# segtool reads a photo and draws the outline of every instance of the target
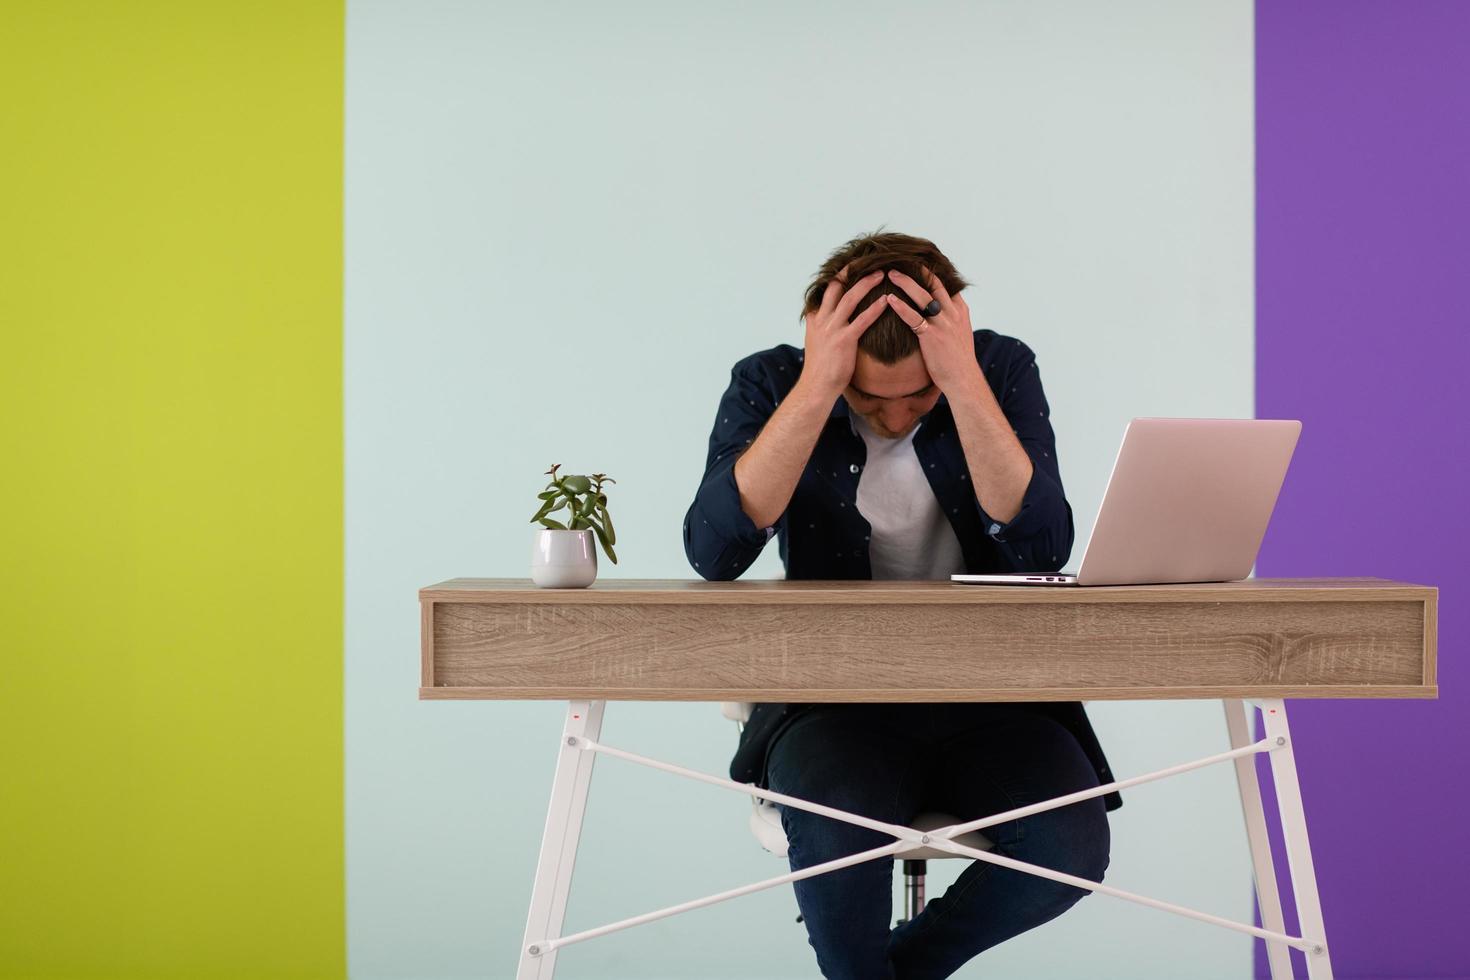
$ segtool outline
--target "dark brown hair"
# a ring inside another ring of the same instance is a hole
[[[817,272],[805,295],[802,317],[819,310],[827,284],[850,264],[842,283],[854,282],[879,269],[897,269],[927,288],[928,284],[920,266],[927,265],[952,297],[969,285],[945,255],[929,240],[894,232],[883,232],[881,226],[877,231],[851,239],[834,251]],[[894,364],[919,350],[918,338],[893,309],[885,309],[859,339],[857,348],[881,363]],[[916,305],[908,294],[886,277],[859,301],[853,312],[854,317],[883,294],[891,293],[911,306]]]

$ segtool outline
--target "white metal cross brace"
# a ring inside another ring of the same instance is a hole
[[[1272,980],[1292,980],[1289,950],[1297,947],[1305,956],[1309,980],[1330,980],[1332,974],[1284,705],[1278,698],[1251,702],[1261,707],[1266,737],[1251,741],[1246,701],[1224,701],[1231,749],[1211,756],[959,824],[926,831],[877,820],[617,749],[598,742],[605,701],[569,703],[517,976],[518,980],[551,980],[557,951],[565,946],[744,895],[868,861],[933,847],[1265,939]],[[893,835],[894,843],[567,936],[560,935],[594,759],[599,753]],[[957,843],[953,838],[991,826],[1228,760],[1234,761],[1264,928],[1237,922]],[[1302,937],[1286,934],[1254,763],[1256,753],[1269,753]]]

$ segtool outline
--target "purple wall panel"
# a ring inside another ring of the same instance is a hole
[[[1440,587],[1439,701],[1296,701],[1289,705],[1334,967],[1339,978],[1470,977],[1470,832],[1470,672],[1465,661],[1470,622],[1470,378],[1470,1],[1261,0],[1256,4],[1257,220],[1256,415],[1304,420],[1301,441],[1256,568],[1260,576],[1375,575]],[[1263,949],[1257,946],[1256,976],[1268,976]]]

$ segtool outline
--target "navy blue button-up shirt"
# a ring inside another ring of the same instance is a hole
[[[871,528],[856,507],[857,487],[866,458],[866,444],[854,429],[845,397],[838,396],[784,513],[771,528],[757,528],[741,507],[733,465],[794,386],[802,368],[802,350],[783,344],[745,357],[735,364],[710,437],[704,477],[684,521],[685,551],[695,571],[707,580],[734,580],[753,563],[773,535],[778,538],[780,554],[788,579],[871,579],[868,544]],[[973,331],[977,359],[995,397],[1032,462],[1034,471],[1017,514],[1007,523],[986,514],[975,493],[947,396],[941,395],[914,434],[913,447],[936,498],[957,536],[968,572],[1058,571],[1068,559],[1074,539],[1073,515],[1062,488],[1048,408],[1033,352],[1021,341],[986,330]]]
[[[803,351],[784,344],[745,357],[734,365],[711,432],[704,476],[684,519],[683,540],[690,565],[706,580],[733,580],[750,567],[774,535],[788,579],[872,579],[868,545],[872,528],[856,507],[857,484],[866,463],[866,444],[852,425],[845,397],[837,397],[786,509],[771,528],[758,528],[741,507],[733,466],[796,383],[802,369]],[[950,405],[942,394],[914,433],[913,447],[932,490],[958,538],[968,572],[1057,571],[1068,560],[1074,539],[1073,514],[1062,488],[1047,404],[1033,352],[1019,340],[984,329],[973,332],[977,360],[996,399],[1034,466],[1019,512],[1007,523],[986,513],[975,494]],[[730,768],[731,778],[766,786],[765,755],[771,740],[805,706],[793,704],[757,704],[744,728]],[[1080,702],[1027,702],[1028,706],[1055,719],[1074,734],[1103,784],[1114,779]],[[1108,811],[1122,805],[1115,791],[1103,797]]]

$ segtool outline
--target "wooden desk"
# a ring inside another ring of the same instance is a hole
[[[567,938],[558,935],[595,754],[610,754],[773,800],[775,795],[622,752],[597,742],[606,700],[851,701],[1221,699],[1225,704],[1231,751],[1089,791],[1093,795],[1219,761],[1235,761],[1265,927],[1257,929],[1078,879],[1070,883],[1267,938],[1273,978],[1290,978],[1288,946],[1303,949],[1313,979],[1332,976],[1287,724],[1285,698],[1436,698],[1437,588],[1374,578],[1256,579],[1214,584],[1048,588],[962,585],[948,582],[603,580],[586,589],[541,589],[522,579],[455,579],[420,590],[422,624],[421,699],[557,699],[570,701],[518,977],[551,977],[557,947],[790,879],[789,875]],[[1303,936],[1286,936],[1253,762],[1254,753],[1269,752]],[[1252,743],[1246,702],[1260,706],[1266,737]],[[916,831],[894,827],[893,854],[916,847]],[[1004,864],[1007,859],[944,842],[951,853]],[[812,806],[780,796],[786,805]]]

